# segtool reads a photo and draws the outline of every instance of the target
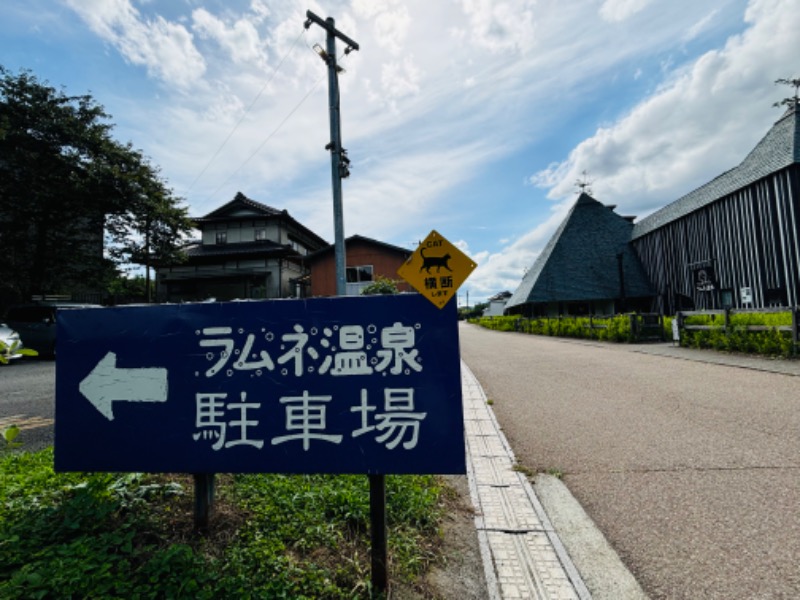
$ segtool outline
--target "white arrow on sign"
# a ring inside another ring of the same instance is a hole
[[[112,405],[113,401],[142,402],[165,402],[167,398],[167,368],[149,368],[121,369],[116,367],[116,353],[108,352],[104,357],[79,385],[80,392],[84,395],[95,408],[109,420],[114,420]]]

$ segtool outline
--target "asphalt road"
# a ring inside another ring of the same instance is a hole
[[[17,441],[22,442],[25,450],[37,450],[53,443],[54,396],[55,380],[55,361],[40,359],[19,359],[8,365],[0,366],[0,430],[14,423],[22,429]]]
[[[800,377],[644,353],[636,346],[588,343],[485,330],[468,324],[460,327],[462,357],[478,378],[520,463],[534,471],[562,471],[564,483],[599,527],[651,599],[739,599],[800,597]]]

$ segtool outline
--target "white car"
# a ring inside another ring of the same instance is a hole
[[[10,360],[19,358],[28,353],[25,349],[18,333],[7,325],[0,322],[0,364],[7,364]]]

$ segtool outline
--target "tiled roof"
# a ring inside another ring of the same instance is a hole
[[[231,256],[272,256],[298,253],[289,246],[279,244],[269,241],[263,242],[236,243],[212,245],[194,244],[187,247],[185,252],[189,260],[208,257]]]
[[[204,216],[195,219],[195,221],[200,222],[211,220],[216,220],[228,217],[237,218],[241,218],[241,210],[245,209],[252,212],[253,216],[277,216],[283,214],[287,214],[286,211],[280,211],[274,208],[246,197],[242,192],[238,192],[232,200]]]
[[[653,292],[638,258],[629,244],[633,223],[584,193],[579,197],[562,223],[536,260],[506,304],[506,308],[529,303],[540,303],[564,301],[582,301],[615,299],[620,295],[618,255],[623,254],[623,268],[626,297],[630,298],[651,296]]]
[[[764,137],[739,165],[645,218],[635,225],[632,238],[636,239],[688,214],[712,203],[775,172],[800,161],[800,118],[796,106],[789,108]]]
[[[488,298],[487,302],[505,301],[512,296],[511,292],[507,291],[503,291],[496,294],[489,298]]]
[[[399,254],[407,258],[413,251],[384,242],[356,234],[345,238],[345,247],[355,243],[360,243],[368,245],[377,246],[389,251]],[[331,244],[308,255],[307,259],[311,260],[315,260],[320,257],[335,250],[335,246]]]

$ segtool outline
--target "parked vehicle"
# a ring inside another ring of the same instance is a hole
[[[14,306],[8,309],[5,320],[8,325],[19,333],[20,337],[25,341],[26,347],[34,349],[42,356],[54,357],[56,353],[56,311],[83,308],[100,308],[100,305],[62,302],[49,302]]]
[[[0,364],[8,364],[11,360],[18,359],[26,355],[36,355],[35,351],[25,348],[17,331],[16,331],[4,323],[0,323]]]

